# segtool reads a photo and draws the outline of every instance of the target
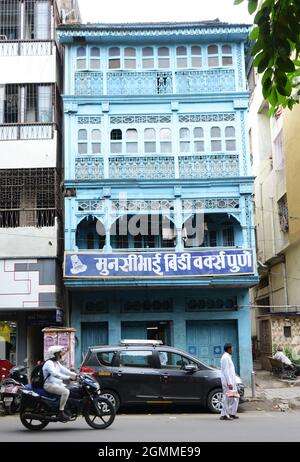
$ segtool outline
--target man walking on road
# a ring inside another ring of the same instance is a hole
[[[237,419],[240,417],[236,416],[239,400],[239,395],[237,390],[235,368],[232,359],[232,346],[229,342],[224,345],[224,353],[221,359],[221,378],[223,393],[222,409],[221,414],[220,420],[228,420]]]

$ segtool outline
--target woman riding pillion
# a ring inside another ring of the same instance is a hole
[[[60,395],[60,400],[58,417],[61,421],[65,422],[70,420],[67,414],[64,413],[64,409],[70,393],[64,382],[65,381],[74,380],[78,379],[76,374],[60,364],[60,362],[64,353],[64,346],[56,345],[49,347],[47,354],[47,360],[43,367],[44,385],[44,389],[48,392],[53,394]]]

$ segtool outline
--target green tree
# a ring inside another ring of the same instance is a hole
[[[268,101],[271,107],[270,112],[274,113],[279,106],[291,108],[299,102],[300,90],[300,0],[263,0],[262,2],[258,0],[246,0],[248,3],[248,10],[250,15],[255,13],[254,22],[254,26],[249,36],[253,43],[252,54],[254,57],[254,65],[262,75],[262,85],[263,95]],[[240,4],[245,0],[234,0],[234,4]]]

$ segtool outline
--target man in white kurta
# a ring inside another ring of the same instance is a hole
[[[220,420],[227,420],[238,419],[238,416],[236,416],[239,400],[239,398],[235,397],[228,397],[226,393],[230,390],[237,392],[236,376],[235,372],[235,368],[232,359],[232,345],[228,343],[224,345],[224,353],[221,359],[221,378],[223,393],[222,410]]]

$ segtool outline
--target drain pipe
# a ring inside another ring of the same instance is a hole
[[[255,381],[255,371],[252,371],[251,374],[251,382],[252,394],[252,398],[255,398],[256,396]]]

